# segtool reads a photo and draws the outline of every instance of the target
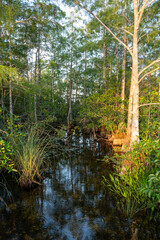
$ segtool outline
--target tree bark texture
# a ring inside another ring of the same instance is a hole
[[[132,66],[132,73],[131,82],[132,87],[131,88],[131,92],[130,96],[131,96],[133,100],[132,105],[132,117],[131,122],[132,120],[131,129],[131,144],[138,141],[139,139],[139,93],[138,74],[138,31],[139,23],[138,25],[139,20],[139,16],[138,12],[139,2],[138,0],[133,0],[134,8],[134,28],[133,43],[133,47]]]
[[[73,57],[73,24],[72,26],[72,32],[71,43],[71,47],[70,52],[71,50],[70,61],[70,75],[69,90],[69,107],[67,121],[68,126],[70,126],[70,124],[72,120],[72,73]]]
[[[121,106],[123,118],[123,122],[124,120],[124,111],[125,105],[124,107],[125,94],[125,90],[126,74],[126,60],[127,50],[124,46],[123,50],[123,54],[122,69],[122,78],[121,93],[121,98],[122,102]],[[127,46],[127,35],[125,31],[124,34],[124,42]],[[124,17],[125,15],[126,17],[126,13],[127,5],[126,0],[125,1]],[[127,20],[125,17],[125,24],[124,28],[126,29],[127,25]]]
[[[10,109],[10,113],[11,123],[13,119],[13,107],[12,92],[12,78],[11,67],[12,69],[11,62],[12,58],[11,45],[11,34],[9,30],[9,55],[10,63],[9,78],[9,101]]]

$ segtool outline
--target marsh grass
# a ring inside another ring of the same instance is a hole
[[[40,174],[40,170],[44,162],[45,158],[47,144],[47,140],[37,129],[32,127],[28,133],[26,137],[22,138],[17,141],[14,141],[14,149],[15,163],[16,167],[20,174],[19,182],[21,186],[26,188],[30,187],[35,183],[39,185],[42,179],[42,178]]]

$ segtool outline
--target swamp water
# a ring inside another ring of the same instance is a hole
[[[137,219],[132,223],[130,219],[123,216],[116,206],[116,202],[110,192],[106,192],[102,183],[102,176],[107,174],[108,171],[105,163],[98,160],[103,158],[104,150],[106,155],[112,154],[109,146],[104,149],[104,143],[93,143],[92,139],[84,138],[79,138],[73,137],[72,141],[69,145],[67,144],[62,147],[62,153],[57,156],[51,157],[51,166],[44,177],[43,185],[30,191],[24,191],[12,180],[4,180],[7,190],[1,187],[0,194],[7,205],[6,207],[2,201],[0,204],[0,240],[105,240],[109,239],[122,240],[122,239],[129,240],[156,240],[160,239],[160,228],[159,221],[148,222],[146,216],[142,216],[141,219]]]

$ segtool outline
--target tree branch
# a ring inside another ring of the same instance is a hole
[[[5,29],[1,37],[2,38],[3,38],[6,32],[6,31]]]
[[[138,42],[139,42],[141,38],[142,38],[146,35],[148,34],[146,33],[142,35],[138,38]]]
[[[158,62],[160,62],[160,58],[158,58],[158,59],[154,61],[143,69],[139,72],[138,76],[139,76],[146,70],[154,64]]]
[[[8,133],[0,129],[0,132],[7,134]]]
[[[152,4],[152,3],[156,1],[157,0],[152,0],[151,2],[146,5],[146,7],[147,7]]]
[[[116,36],[110,29],[110,28],[107,27],[97,16],[84,6],[79,3],[79,1],[75,0],[73,0],[74,4],[75,4],[86,10],[88,12],[95,18],[99,21],[102,26],[106,28],[109,33],[110,31],[110,33],[113,37],[115,39],[122,45],[126,48],[131,55],[132,57],[133,55],[133,54],[130,48],[123,42],[117,37]]]
[[[22,20],[17,21],[14,23],[27,23],[25,22],[31,19],[34,19],[34,17],[30,17],[30,18]],[[3,38],[6,32],[6,30],[4,30],[4,31],[1,38]]]
[[[151,105],[160,105],[160,103],[147,103],[149,104],[145,104],[139,105],[139,107]]]
[[[121,30],[127,33],[133,37],[133,34],[127,30],[123,28],[113,27],[112,25],[113,28],[117,30]]]
[[[122,28],[119,29],[122,30],[127,33],[133,37],[133,34],[127,30]]]
[[[145,9],[147,7],[152,4],[152,3],[156,1],[157,0],[152,0],[152,1],[148,3],[149,0],[145,0],[145,1],[142,7],[140,8],[139,13],[138,25],[138,27],[141,21],[142,16]]]
[[[119,15],[125,18],[128,22],[128,23],[132,25],[131,21],[126,17],[128,16],[123,15]]]
[[[145,0],[145,1],[142,7],[140,8],[139,13],[138,25],[139,27],[139,23],[140,24],[143,13],[147,5],[148,1],[149,0]]]
[[[17,21],[14,23],[26,23],[26,21],[27,21],[34,18],[35,17],[30,17],[30,18],[22,20]]]
[[[139,80],[138,84],[148,75],[160,69],[160,67],[159,67],[155,69],[154,69],[151,71],[147,73]]]

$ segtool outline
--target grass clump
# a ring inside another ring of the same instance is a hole
[[[20,174],[19,182],[21,186],[26,188],[31,187],[34,183],[39,184],[42,179],[41,175],[40,174],[40,170],[44,162],[46,151],[46,146],[47,146],[46,142],[46,138],[36,130],[37,129],[32,127],[26,136],[26,137],[20,139],[16,141],[14,141],[14,148],[15,164],[17,169]]]

